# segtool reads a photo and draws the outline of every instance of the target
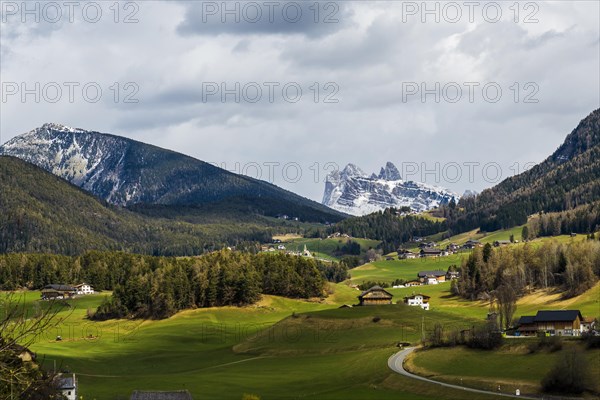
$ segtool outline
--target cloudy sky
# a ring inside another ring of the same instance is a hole
[[[304,2],[252,1],[205,2],[197,1],[74,2],[29,2],[25,11],[22,2],[1,1],[1,143],[48,122],[121,135],[184,153],[220,166],[266,180],[320,202],[327,172],[353,162],[369,174],[392,160],[405,178],[444,186],[461,193],[466,189],[480,190],[541,160],[550,154],[579,121],[600,105],[600,2],[594,1],[490,2],[313,1]]]

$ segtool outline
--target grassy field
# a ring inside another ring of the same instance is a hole
[[[361,253],[365,252],[370,248],[375,248],[379,245],[380,241],[374,240],[354,238],[330,238],[326,239],[310,238],[300,238],[288,237],[285,243],[286,250],[297,251],[302,251],[305,245],[309,251],[322,258],[336,260],[335,253],[349,241],[351,240],[358,243],[361,247]]]
[[[467,257],[469,253],[465,252],[443,257],[420,258],[403,260],[382,260],[370,263],[350,270],[351,279],[353,283],[359,284],[363,281],[386,281],[390,282],[397,279],[413,280],[417,278],[417,272],[425,270],[441,270],[446,271],[450,265],[456,265],[460,267],[462,258]]]
[[[470,302],[451,295],[449,283],[411,288],[389,289],[396,302],[415,291],[431,295],[431,311],[401,305],[370,307],[338,308],[343,304],[356,304],[359,292],[348,285],[366,280],[390,281],[398,278],[413,279],[419,270],[446,269],[451,264],[460,264],[460,254],[436,259],[380,261],[351,270],[352,280],[330,286],[328,299],[308,301],[266,296],[256,305],[241,308],[229,307],[188,310],[161,321],[138,321],[120,320],[93,322],[86,319],[87,310],[96,308],[107,293],[74,299],[59,314],[61,321],[57,328],[44,333],[32,347],[47,366],[77,372],[85,400],[127,399],[133,390],[170,390],[186,388],[197,398],[241,399],[243,393],[255,393],[263,399],[425,399],[485,399],[485,396],[446,389],[399,376],[387,369],[387,358],[397,351],[397,342],[417,343],[438,321],[448,329],[483,323],[490,305],[485,302]],[[535,313],[539,309],[579,308],[584,315],[600,316],[600,283],[591,290],[576,298],[561,301],[560,294],[543,291],[534,292],[519,301],[516,315]],[[449,380],[468,377],[478,363],[487,363],[489,359],[467,354],[470,358],[463,373],[460,361],[452,364],[456,374],[441,377]],[[49,304],[39,302],[39,292],[19,292],[24,304],[32,309]],[[487,381],[476,383],[476,379],[494,371],[492,365],[463,383],[474,386],[492,384]],[[501,354],[497,361],[501,366],[506,358]],[[429,370],[426,359],[419,367]],[[57,334],[63,337],[62,341],[56,341]]]
[[[344,284],[331,285],[332,295],[324,302],[301,301],[269,296],[254,306],[241,308],[227,307],[184,311],[167,320],[155,321],[126,321],[91,322],[85,319],[86,309],[97,307],[104,295],[87,296],[71,301],[72,308],[61,311],[59,317],[64,319],[57,329],[44,333],[33,347],[49,368],[56,362],[60,369],[75,371],[80,378],[81,392],[87,400],[127,399],[132,389],[173,389],[186,388],[199,398],[240,399],[243,393],[256,393],[263,399],[291,399],[299,397],[313,399],[478,399],[484,397],[448,390],[440,391],[435,386],[401,378],[387,369],[386,359],[397,350],[396,344],[401,341],[416,342],[438,322],[448,326],[480,324],[487,311],[486,303],[470,303],[447,295],[448,284],[422,288],[436,297],[431,312],[401,305],[339,309],[340,304],[355,302],[358,292]],[[583,310],[596,307],[600,287],[596,286],[593,290],[572,301]],[[524,299],[523,310],[532,310],[542,302],[547,305],[548,297],[538,295]],[[34,308],[40,292],[25,292],[22,298]],[[399,299],[408,289],[391,289]],[[63,341],[55,341],[57,335],[62,335]]]
[[[127,399],[132,389],[171,389],[186,388],[200,398],[240,399],[243,393],[258,393],[263,399],[328,398],[363,399],[370,398],[437,399],[441,397],[431,385],[408,382],[387,369],[386,360],[394,352],[398,341],[417,341],[421,336],[421,327],[426,329],[438,318],[449,323],[457,319],[452,316],[400,306],[338,309],[338,305],[354,297],[356,291],[344,285],[333,285],[334,292],[326,302],[310,302],[267,296],[256,306],[241,308],[230,307],[184,311],[164,321],[135,321],[119,320],[103,322],[91,322],[85,319],[87,309],[96,307],[105,295],[93,295],[72,300],[58,315],[62,320],[58,327],[41,335],[32,348],[50,369],[56,363],[59,369],[78,373],[82,395],[87,399]],[[39,292],[21,292],[20,296],[27,306],[36,307]],[[446,399],[461,399],[462,394],[451,392],[444,395]],[[55,340],[58,335],[62,336],[62,341]],[[375,323],[373,317],[381,318]]]
[[[557,362],[561,355],[567,348],[576,346],[585,349],[582,345],[572,341],[564,341],[562,350],[556,352],[542,351],[531,354],[526,345],[537,338],[513,340],[495,351],[474,350],[462,347],[431,349],[415,352],[405,364],[413,372],[436,380],[488,390],[496,391],[499,385],[504,392],[514,393],[516,389],[520,389],[523,394],[529,393],[534,394],[540,392],[540,382],[543,378]],[[600,382],[597,378],[600,374],[600,349],[584,350],[591,377],[591,390],[600,391]]]
[[[373,262],[350,270],[351,278],[347,283],[359,284],[365,281],[390,282],[396,279],[416,279],[418,272],[424,270],[439,270],[446,271],[449,266],[454,264],[460,266],[462,257],[467,257],[468,253],[460,253],[445,257],[404,260],[382,261]],[[489,309],[489,303],[482,301],[468,301],[452,295],[450,291],[450,281],[436,285],[428,285],[396,289],[390,288],[386,290],[393,294],[397,300],[401,300],[404,296],[420,293],[431,296],[430,303],[431,309],[463,317],[476,318],[485,318]],[[517,304],[517,315],[534,313],[541,307],[548,309],[563,309],[578,308],[586,316],[600,316],[600,283],[582,295],[571,299],[563,300],[560,293],[550,290],[538,290],[520,299]]]

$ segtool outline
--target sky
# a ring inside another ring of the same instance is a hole
[[[445,187],[461,194],[466,190],[480,191],[547,158],[586,115],[600,106],[600,1],[505,2],[317,1],[264,1],[172,1],[0,2],[0,143],[50,122],[128,137],[186,154],[236,172],[266,180],[311,199],[321,201],[326,174],[353,162],[370,175],[391,160],[404,178]]]

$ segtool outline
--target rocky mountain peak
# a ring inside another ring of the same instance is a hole
[[[395,181],[400,180],[402,179],[399,171],[395,165],[392,162],[388,161],[385,166],[386,167],[381,168],[379,176],[378,175],[379,179],[383,179],[387,181]]]
[[[453,197],[457,202],[460,197],[455,193],[443,188],[416,182],[404,182],[398,170],[393,163],[387,162],[378,175],[374,174],[368,176],[357,166],[349,163],[340,173],[337,171],[333,172],[327,177],[323,199],[323,204],[339,211],[354,215],[363,215],[391,207],[398,207],[407,206],[416,211],[424,211],[440,205],[449,203]]]

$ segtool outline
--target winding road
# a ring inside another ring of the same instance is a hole
[[[388,366],[395,372],[410,378],[415,379],[434,384],[454,389],[467,391],[475,393],[479,393],[483,394],[514,398],[539,400],[543,398],[541,397],[518,396],[516,395],[482,390],[449,384],[437,381],[413,374],[404,369],[403,364],[406,357],[416,349],[416,347],[409,347],[391,356],[388,360]]]

